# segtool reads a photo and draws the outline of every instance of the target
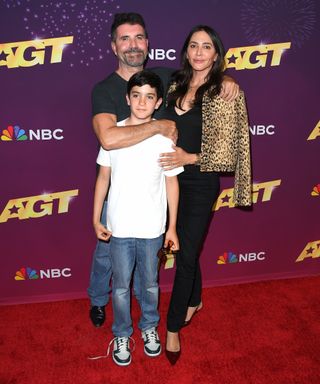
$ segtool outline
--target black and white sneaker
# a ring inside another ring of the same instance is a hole
[[[113,347],[112,356],[113,360],[117,365],[122,366],[126,366],[130,364],[132,360],[131,357],[130,342],[130,338],[133,342],[133,339],[130,337],[115,337],[109,344],[108,353],[109,355],[109,350],[112,343],[113,341]]]
[[[155,327],[154,327],[142,332],[142,337],[144,341],[144,350],[145,354],[151,357],[154,357],[160,355],[161,351],[161,345],[158,333]]]

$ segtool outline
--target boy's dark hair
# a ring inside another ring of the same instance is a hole
[[[136,24],[140,25],[144,29],[145,37],[148,38],[148,35],[146,29],[145,23],[143,18],[140,14],[131,12],[129,13],[118,13],[114,15],[114,19],[111,28],[111,40],[114,41],[116,40],[116,30],[120,25],[125,24],[135,25]]]
[[[138,72],[132,76],[129,80],[127,84],[127,94],[130,95],[131,89],[135,86],[139,86],[148,85],[156,90],[157,96],[158,99],[163,97],[164,90],[162,82],[159,76],[149,70],[143,70],[139,72]]]

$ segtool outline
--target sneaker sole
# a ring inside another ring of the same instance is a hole
[[[144,352],[147,356],[152,357],[156,357],[160,355],[162,350],[160,346],[160,348],[159,351],[154,353],[150,352],[147,351],[145,347],[144,348]]]
[[[130,360],[127,362],[122,363],[118,361],[117,361],[115,357],[114,356],[113,354],[112,356],[113,360],[117,365],[122,366],[127,366],[131,364],[132,360],[130,357]]]

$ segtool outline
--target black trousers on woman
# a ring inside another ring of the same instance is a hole
[[[185,171],[178,176],[179,180],[180,193],[178,214],[177,229],[180,245],[180,250],[176,257],[176,271],[169,309],[167,319],[167,329],[171,332],[178,332],[184,323],[188,306],[196,306],[200,304],[201,300],[201,291],[202,287],[199,257],[211,217],[212,207],[219,194],[219,176],[213,172],[200,172],[199,166],[185,166]]]

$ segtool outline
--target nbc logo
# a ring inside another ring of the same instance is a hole
[[[40,268],[39,273],[34,269],[29,267],[25,268],[23,267],[16,271],[14,279],[17,281],[32,280],[43,279],[62,278],[60,277],[67,278],[72,276],[70,268],[66,268],[60,269],[56,268],[50,269],[41,269]]]
[[[37,140],[35,141],[54,140],[61,140],[65,137],[62,135],[63,131],[62,129],[54,129],[56,130],[45,129],[29,130],[27,135],[26,131],[18,125],[8,125],[7,129],[3,129],[0,137],[1,141],[11,142],[14,141],[24,141],[28,140],[32,141]]]
[[[16,272],[15,279],[16,280],[27,280],[27,279],[31,280],[38,279],[39,277],[39,276],[35,270],[29,267],[25,268],[22,268]]]
[[[319,196],[320,194],[320,184],[318,184],[314,186],[311,193],[311,196]]]
[[[228,264],[232,264],[244,262],[248,262],[261,261],[265,260],[266,255],[265,252],[257,252],[239,253],[239,256],[234,253],[229,251],[230,252],[225,252],[221,255],[219,256],[217,260],[217,264],[222,265]]]
[[[224,252],[223,255],[219,256],[217,262],[217,264],[237,263],[239,261],[236,255],[237,254],[235,254],[231,252]]]
[[[1,140],[4,141],[12,141],[14,140],[19,141],[23,141],[28,139],[28,138],[25,133],[25,130],[21,129],[18,125],[13,126],[9,125],[7,129],[5,129],[2,131]]]

